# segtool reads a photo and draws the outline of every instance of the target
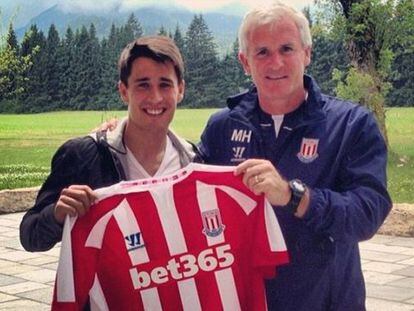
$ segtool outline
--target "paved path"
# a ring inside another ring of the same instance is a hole
[[[60,247],[58,246],[47,252],[41,253],[30,253],[23,250],[19,242],[18,227],[23,213],[0,215],[0,310],[49,310]],[[367,287],[367,310],[372,311],[414,311],[414,238],[407,238],[376,235],[373,239],[360,244],[363,268]]]

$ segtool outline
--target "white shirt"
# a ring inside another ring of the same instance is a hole
[[[277,138],[282,124],[284,118],[284,114],[280,115],[272,115],[272,118],[274,122],[274,126],[276,138]]]
[[[277,138],[284,118],[284,114],[280,114],[282,115],[272,115],[272,118],[274,122],[274,126],[276,138]],[[306,90],[305,97],[305,101],[306,101],[308,97],[308,93]]]
[[[167,136],[166,148],[163,159],[156,173],[152,176],[148,173],[135,157],[129,148],[125,146],[127,153],[119,156],[121,162],[124,169],[127,180],[131,180],[147,178],[160,176],[172,174],[176,171],[181,168],[180,162],[179,155],[177,151],[173,145],[169,137]]]

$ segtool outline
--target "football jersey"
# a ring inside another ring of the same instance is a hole
[[[119,183],[109,187],[96,190],[99,199],[82,218],[66,218],[52,308],[56,310],[80,310],[89,302],[92,310],[266,310],[264,278],[275,277],[275,267],[289,262],[284,240],[274,211],[263,195],[257,197],[243,184],[240,176],[233,176],[234,167],[212,166],[193,163],[170,176]]]

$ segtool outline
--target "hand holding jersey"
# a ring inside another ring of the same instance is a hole
[[[88,212],[90,207],[94,202],[96,198],[96,194],[94,192],[89,186],[85,185],[72,185],[68,187],[63,189],[57,202],[54,209],[54,215],[57,222],[61,224],[64,222],[66,215],[73,216],[71,217],[77,216],[81,217]]]
[[[235,176],[243,174],[243,181],[245,185],[257,195],[262,194],[263,193],[268,201],[275,206],[286,206],[291,200],[293,193],[288,181],[285,180],[269,160],[257,159],[248,159],[236,167]],[[308,208],[309,202],[309,191],[306,190],[298,205],[294,215],[300,218],[304,216]]]
[[[290,190],[287,181],[282,178],[270,161],[259,159],[249,159],[238,165],[235,171],[235,176],[243,174],[243,182],[248,187],[257,195],[263,193],[272,205],[286,205],[290,197]]]

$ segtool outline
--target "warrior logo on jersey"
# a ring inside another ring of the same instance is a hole
[[[318,147],[319,139],[317,139],[303,138],[302,141],[301,145],[300,150],[297,155],[297,156],[301,162],[305,163],[309,163],[315,160],[318,156]]]
[[[127,247],[128,251],[131,251],[145,246],[141,238],[141,233],[139,232],[137,232],[124,237],[127,243]]]
[[[225,226],[222,222],[220,211],[217,209],[213,209],[215,210],[210,210],[202,213],[203,228],[202,232],[209,237],[215,237],[219,235],[224,231],[225,227]]]

